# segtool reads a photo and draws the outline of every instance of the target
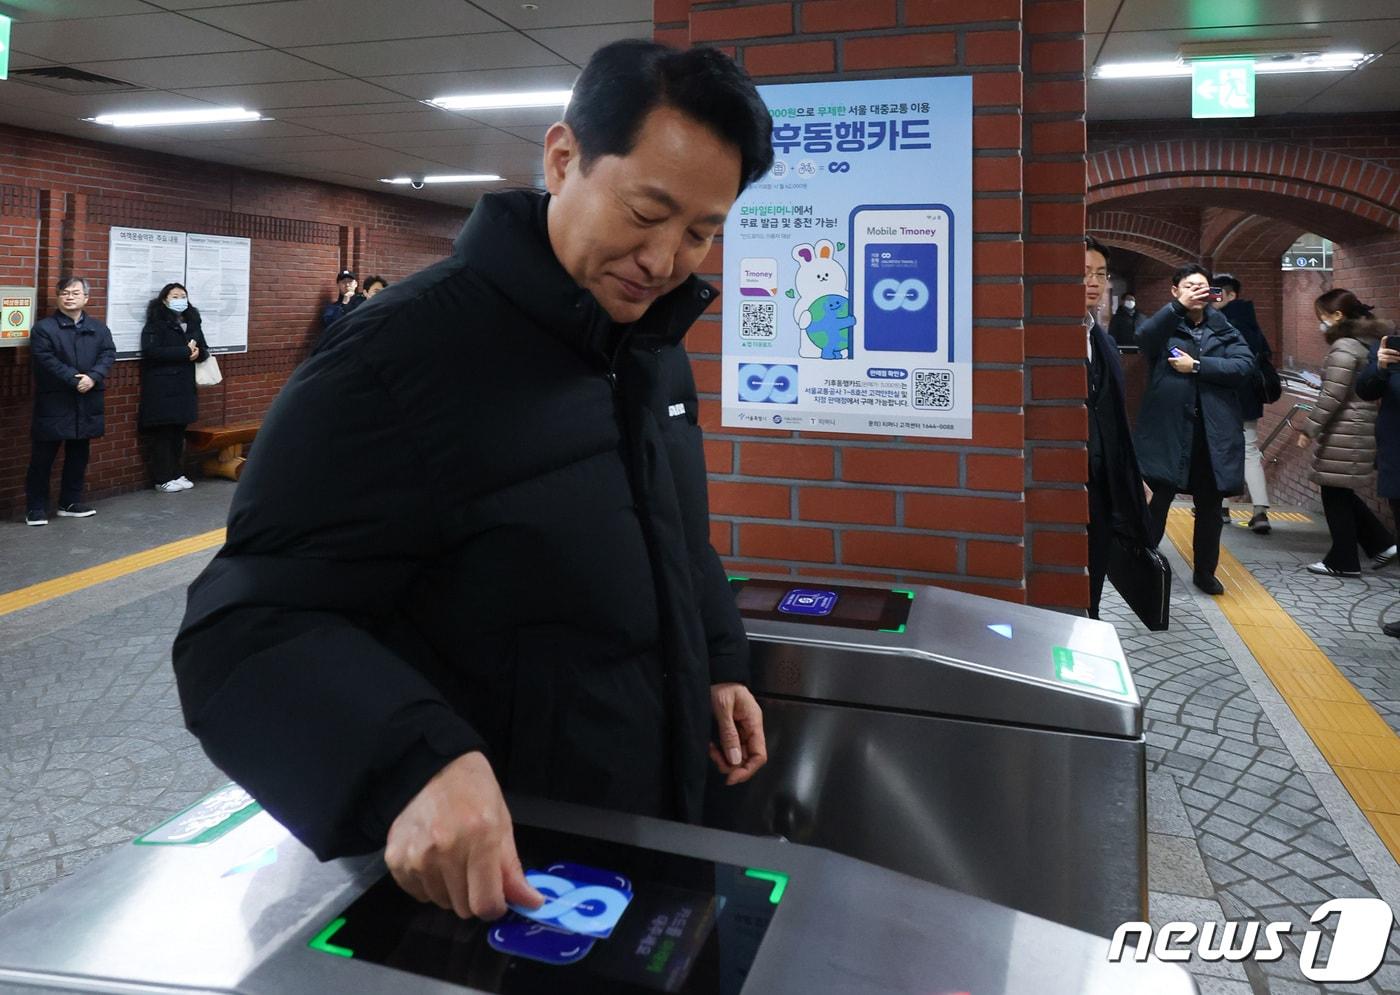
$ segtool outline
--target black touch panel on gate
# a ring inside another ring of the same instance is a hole
[[[610,870],[626,880],[631,900],[607,938],[592,938],[544,928],[511,913],[495,923],[461,920],[451,913],[412,900],[386,875],[339,915],[343,922],[319,949],[379,965],[505,995],[638,995],[661,992],[689,995],[738,995],[769,925],[786,880],[785,876],[517,824],[515,828],[518,852],[526,869],[579,865]]]
[[[754,578],[731,578],[730,582],[741,616],[747,618],[880,631],[902,632],[907,622],[913,595],[910,591],[848,586],[814,582],[793,582]]]

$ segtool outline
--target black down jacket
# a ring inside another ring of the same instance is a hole
[[[1222,494],[1231,495],[1243,492],[1243,423],[1238,386],[1255,370],[1255,357],[1241,335],[1217,309],[1205,307],[1203,324],[1193,330],[1182,307],[1173,301],[1138,327],[1136,338],[1149,372],[1149,383],[1141,405],[1134,441],[1143,477],[1151,485],[1168,482],[1177,492],[1188,492],[1195,419],[1199,404],[1217,487]],[[1199,373],[1178,373],[1167,363],[1171,349],[1176,348],[1201,361]]]
[[[209,354],[198,311],[190,306],[184,313],[187,322],[183,325],[175,312],[162,308],[163,314],[143,327],[141,343],[142,369],[140,412],[140,426],[147,427],[165,425],[187,425],[196,421],[198,416],[198,401],[194,370],[195,362],[191,360],[187,343],[193,338],[199,348],[198,360],[207,359]]]
[[[110,331],[105,324],[82,312],[76,322],[61,312],[56,312],[35,324],[29,336],[35,387],[31,434],[36,440],[51,441],[101,437],[105,431],[105,380],[116,358],[115,348]],[[95,386],[85,394],[77,391],[78,374],[88,374]]]
[[[1389,500],[1400,499],[1400,376],[1395,375],[1395,367],[1381,368],[1378,362],[1378,352],[1385,337],[1397,334],[1394,325],[1389,321],[1369,320],[1363,323],[1369,325],[1368,336],[1377,340],[1370,347],[1366,364],[1358,374],[1355,385],[1355,393],[1364,400],[1380,402],[1375,427],[1377,490],[1379,495]],[[1364,322],[1343,322],[1360,325]]]
[[[747,643],[723,568],[709,543],[705,469],[693,377],[680,340],[715,292],[693,276],[630,326],[616,326],[556,261],[545,230],[546,197],[523,192],[484,196],[456,242],[453,256],[385,290],[341,320],[285,386],[264,422],[230,510],[227,544],[192,586],[173,659],[186,722],[215,761],[322,858],[379,848],[393,819],[435,772],[462,752],[484,749],[504,787],[521,793],[698,819],[711,729],[709,685],[747,679]]]

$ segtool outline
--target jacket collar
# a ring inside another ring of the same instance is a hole
[[[692,275],[672,292],[654,302],[641,319],[626,327],[615,325],[590,293],[578,285],[558,261],[549,242],[546,223],[549,195],[524,190],[483,195],[454,244],[454,253],[541,327],[581,348],[603,349],[618,332],[630,332],[635,339],[677,344],[716,295],[714,287]]]
[[[1325,335],[1326,340],[1330,345],[1344,338],[1355,338],[1368,346],[1381,337],[1394,332],[1389,323],[1378,319],[1368,318],[1344,319],[1328,329]]]
[[[73,328],[80,331],[87,330],[86,325],[87,316],[85,311],[81,312],[76,321],[59,310],[55,310],[53,316],[60,328]]]

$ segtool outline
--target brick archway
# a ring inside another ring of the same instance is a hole
[[[1287,218],[1338,241],[1367,237],[1387,231],[1400,231],[1400,172],[1378,163],[1323,150],[1285,144],[1254,141],[1211,140],[1198,142],[1170,141],[1121,146],[1096,153],[1089,158],[1087,207],[1172,204],[1230,205],[1255,213]]]
[[[1128,211],[1098,210],[1089,212],[1086,228],[1089,234],[1110,246],[1128,249],[1173,267],[1199,259],[1199,234],[1184,226],[1165,220]]]

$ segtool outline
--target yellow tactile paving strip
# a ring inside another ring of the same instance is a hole
[[[1280,521],[1306,523],[1312,520],[1306,514],[1298,512],[1277,512],[1271,511],[1267,513],[1271,521]],[[1247,524],[1252,515],[1252,505],[1241,508],[1230,508],[1232,521]]]
[[[1321,650],[1238,560],[1222,547],[1217,575],[1227,590],[1215,600],[1395,858],[1400,861],[1400,738]],[[1191,557],[1192,516],[1185,508],[1171,509],[1167,534],[1189,564]],[[1274,520],[1309,520],[1299,513],[1270,514]]]
[[[0,595],[0,616],[24,609],[58,597],[119,578],[123,576],[185,556],[221,545],[225,540],[225,529],[221,528],[212,531],[153,548],[86,569]]]

